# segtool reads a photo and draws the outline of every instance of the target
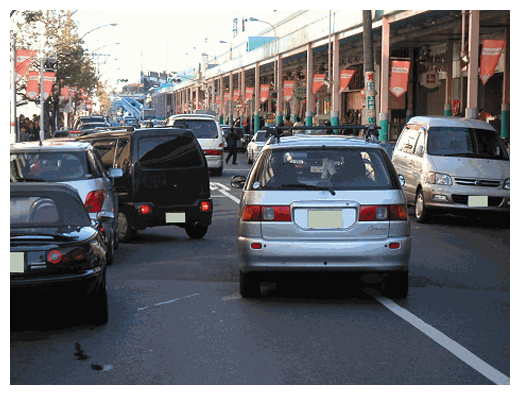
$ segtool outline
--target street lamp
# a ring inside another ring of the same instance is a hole
[[[232,60],[232,49],[233,47],[237,48],[238,52],[239,52],[239,56],[242,56],[241,52],[238,46],[234,45],[231,43],[223,40],[219,40],[219,43],[228,44],[230,45],[230,60]]]
[[[111,24],[104,25],[91,30],[84,34],[79,40],[81,41],[85,36],[94,31],[104,27],[111,26],[116,26],[119,24],[115,23],[111,23]]]

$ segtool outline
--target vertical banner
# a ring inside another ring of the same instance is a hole
[[[313,94],[316,94],[322,86],[324,82],[326,75],[327,74],[315,74],[313,80],[313,86],[312,90]]]
[[[268,100],[270,91],[270,84],[260,85],[260,101],[261,103],[265,103]]]
[[[44,72],[43,75],[44,100],[48,100],[47,99],[50,95],[51,94],[53,85],[54,85],[56,73],[54,72]]]
[[[410,67],[410,61],[398,61],[394,60],[391,64],[390,88],[390,92],[397,97],[399,97],[404,94],[407,90],[408,86],[408,79]]]
[[[234,90],[233,95],[233,102],[235,102],[239,100],[240,96],[240,90]]]
[[[230,94],[229,92],[225,92],[224,95],[224,103],[230,100]]]
[[[28,73],[28,77],[27,81],[26,92],[27,97],[31,100],[34,100],[39,94],[39,72],[35,71],[32,71]]]
[[[246,87],[246,94],[245,101],[246,103],[252,99],[254,92],[254,87]]]
[[[355,73],[355,70],[344,69],[346,70],[340,70],[340,86],[339,93],[342,93],[348,86],[352,78]]]
[[[480,63],[480,78],[483,85],[493,76],[497,65],[501,55],[506,43],[506,40],[482,40],[482,47]]]
[[[284,81],[283,90],[283,97],[285,102],[290,102],[293,96],[294,88],[294,81],[290,81],[286,80],[288,81]]]
[[[23,49],[16,50],[15,78],[15,82],[19,82],[26,74],[32,59],[35,55],[36,51],[27,50]]]
[[[375,77],[375,73],[372,71],[366,71],[365,73],[366,105],[367,123],[370,125],[376,125],[376,102]]]

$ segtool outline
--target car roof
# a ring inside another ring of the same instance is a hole
[[[362,147],[371,148],[377,148],[384,149],[376,142],[367,142],[365,138],[361,137],[330,135],[298,135],[294,136],[281,137],[279,141],[273,137],[266,143],[266,148],[278,149],[311,148],[342,148],[347,147],[358,148]]]
[[[39,141],[24,142],[11,144],[10,146],[11,150],[18,150],[45,151],[68,150],[66,151],[75,150],[85,150],[90,147],[90,143],[86,142],[82,142],[72,141],[53,139],[45,140],[40,145]]]
[[[216,117],[212,115],[206,114],[175,114],[177,115],[173,115],[169,118],[174,119],[184,119],[182,118],[189,119],[199,119],[216,120]]]
[[[432,127],[467,127],[474,128],[495,130],[493,126],[486,122],[479,120],[468,118],[455,117],[443,116],[416,116],[409,119],[408,124],[413,124],[423,126],[427,128]]]

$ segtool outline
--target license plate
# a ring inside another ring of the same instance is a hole
[[[339,229],[343,227],[342,210],[308,210],[308,228],[315,229]]]
[[[310,172],[313,173],[322,173],[322,167],[318,166],[311,166],[310,168]]]
[[[468,196],[468,206],[471,207],[488,207],[488,196]]]
[[[24,273],[24,252],[11,252],[10,255],[10,272],[13,273]]]
[[[166,213],[166,223],[184,223],[186,222],[185,213],[183,212],[173,212],[171,213]]]

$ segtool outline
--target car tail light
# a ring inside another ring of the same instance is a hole
[[[388,206],[361,206],[359,220],[362,221],[379,221],[388,220]]]
[[[408,216],[407,209],[406,205],[391,205],[393,206],[389,206],[390,212],[390,220],[407,220]]]
[[[147,204],[143,204],[138,207],[138,213],[143,215],[150,214],[151,212],[151,206]]]
[[[222,150],[204,150],[204,154],[207,155],[213,155],[220,156],[224,153],[223,152]]]
[[[73,248],[75,249],[59,250],[52,250],[47,253],[47,262],[54,264],[62,263],[63,264],[84,262],[87,257],[84,249],[80,248]]]
[[[291,215],[289,206],[266,206],[248,205],[244,207],[242,214],[242,221],[271,221],[286,222],[291,221]]]
[[[398,243],[390,243],[389,246],[390,249],[396,249],[400,248],[400,244]]]
[[[202,201],[200,207],[201,211],[204,212],[211,211],[211,203],[207,201]]]
[[[260,243],[251,243],[251,248],[254,249],[260,249],[262,248],[262,244]]]
[[[103,190],[99,190],[95,191],[92,191],[87,195],[85,203],[85,207],[87,211],[87,212],[91,213],[100,212],[103,205],[103,204],[105,196],[105,191]]]

